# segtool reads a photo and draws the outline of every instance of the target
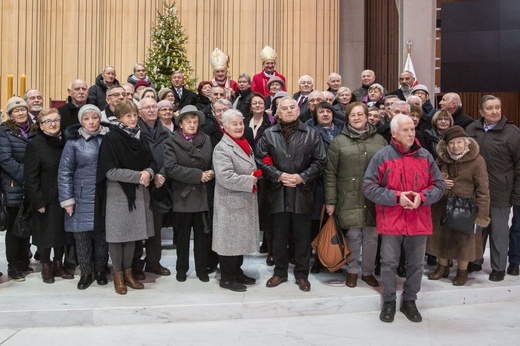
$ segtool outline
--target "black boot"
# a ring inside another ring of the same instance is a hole
[[[77,287],[79,290],[83,290],[88,288],[91,284],[93,280],[92,279],[92,274],[90,273],[88,274],[81,274],[80,280],[79,281],[77,285]]]

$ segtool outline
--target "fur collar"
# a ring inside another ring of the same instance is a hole
[[[479,146],[477,142],[472,138],[468,137],[470,141],[469,150],[461,159],[457,161],[459,163],[470,161],[476,159],[479,154]],[[437,152],[441,160],[448,164],[456,163],[450,156],[447,150],[447,143],[442,139],[437,146]]]
[[[10,120],[5,121],[5,124],[10,131],[14,134],[19,135],[21,134],[20,127],[16,125],[13,121],[9,119]],[[32,133],[37,131],[39,127],[37,124],[31,123],[29,133]]]

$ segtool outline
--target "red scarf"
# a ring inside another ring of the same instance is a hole
[[[249,144],[245,138],[243,136],[239,138],[232,137],[229,133],[225,132],[241,149],[245,152],[247,156],[251,157],[251,148]],[[263,175],[261,169],[257,169],[254,173],[253,171],[253,176],[259,178]],[[253,193],[257,192],[257,191],[256,183],[253,187]]]

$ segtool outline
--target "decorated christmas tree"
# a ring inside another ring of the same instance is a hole
[[[176,3],[174,2],[170,5],[164,3],[164,14],[157,12],[157,23],[152,29],[151,44],[145,61],[145,65],[148,71],[148,75],[158,90],[164,87],[171,87],[170,77],[172,72],[178,70],[183,71],[185,78],[185,88],[194,90],[196,79],[191,77],[193,70],[186,55],[186,47],[188,40],[177,14]]]

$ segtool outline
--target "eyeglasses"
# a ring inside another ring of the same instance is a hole
[[[365,116],[365,113],[351,113],[350,115],[349,113],[349,118],[357,118],[355,117],[361,118]]]
[[[141,107],[140,110],[150,111],[153,110],[157,110],[158,108],[158,106],[156,105],[152,105],[154,106]]]
[[[54,124],[58,124],[60,121],[59,117],[58,119],[50,119],[42,121],[39,123],[46,125]]]
[[[126,92],[124,93],[114,93],[107,95],[110,97],[114,96],[115,97],[124,97],[126,96]]]
[[[160,108],[159,111],[164,112],[172,112],[175,111],[171,108]]]

